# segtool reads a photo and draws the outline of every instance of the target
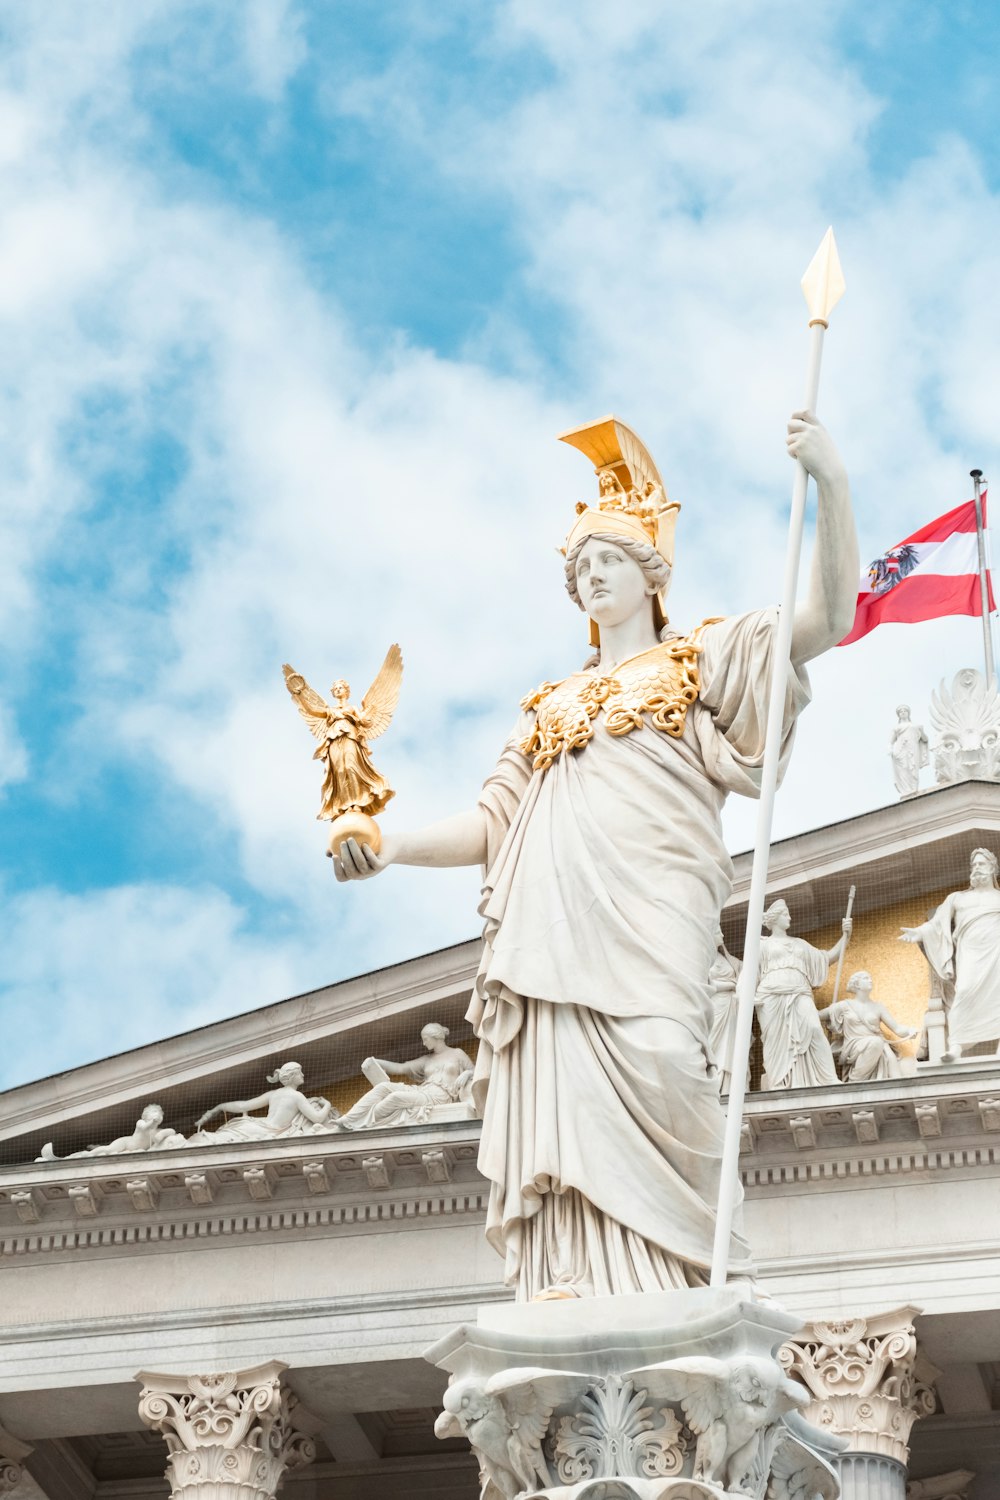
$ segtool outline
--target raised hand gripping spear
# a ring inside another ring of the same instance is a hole
[[[739,1147],[747,1079],[774,806],[781,751],[785,702],[809,473],[801,462],[797,462],[793,485],[782,597],[774,653],[754,852],[749,895],[743,966],[738,987],[738,1014],[732,1057],[732,1070],[713,1250],[711,1285],[726,1285],[731,1235],[739,1178]],[[823,342],[831,311],[843,294],[845,287],[832,228],[826,234],[801,282],[809,313],[810,337],[803,407],[812,414],[817,404]]]

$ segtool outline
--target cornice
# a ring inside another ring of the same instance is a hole
[[[772,844],[769,857],[768,890],[773,892],[857,873],[877,861],[885,874],[899,861],[909,870],[920,869],[933,848],[939,856],[942,844],[956,847],[956,871],[967,854],[963,842],[975,834],[1000,835],[1000,782],[966,781],[950,786],[931,789],[914,797],[832,824],[822,826]],[[744,851],[734,856],[733,891],[725,907],[727,914],[738,915],[747,903],[753,851]],[[930,888],[938,888],[952,876],[938,859]]]
[[[191,1251],[231,1236],[337,1235],[432,1227],[444,1220],[480,1221],[484,1217],[488,1186],[477,1165],[479,1121],[238,1145],[206,1146],[146,1155],[36,1163],[0,1170],[0,1265],[35,1256],[66,1256],[91,1251],[128,1255],[184,1242]],[[741,1168],[748,1195],[829,1192],[895,1176],[986,1175],[994,1181],[1000,1158],[1000,1065],[990,1063],[929,1070],[912,1079],[751,1096],[745,1108]]]
[[[484,1217],[488,1187],[477,1168],[479,1122],[367,1133],[363,1136],[310,1137],[240,1146],[212,1146],[113,1158],[91,1158],[10,1168],[0,1173],[0,1264],[12,1257],[67,1254],[91,1250],[131,1253],[157,1244],[175,1249],[179,1241],[190,1241],[191,1249],[230,1236],[369,1232],[435,1224],[443,1218]]]

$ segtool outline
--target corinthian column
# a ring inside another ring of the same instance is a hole
[[[139,1400],[139,1415],[148,1428],[164,1435],[169,1453],[166,1474],[173,1500],[272,1500],[286,1470],[310,1462],[315,1455],[314,1442],[297,1429],[295,1417],[296,1398],[280,1385],[280,1375],[288,1367],[278,1360],[245,1370],[218,1374],[181,1376],[141,1372],[135,1378],[143,1384]]]
[[[912,1320],[920,1309],[905,1307],[872,1317],[807,1324],[803,1332],[784,1346],[779,1357],[786,1370],[808,1388],[814,1398],[804,1414],[811,1421],[848,1441],[840,1462],[843,1500],[905,1500],[910,1431],[916,1418],[934,1413],[936,1399],[931,1385],[938,1372],[920,1354]]]

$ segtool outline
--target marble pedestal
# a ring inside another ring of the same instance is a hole
[[[733,1287],[480,1308],[477,1323],[458,1328],[428,1350],[425,1358],[450,1374],[444,1410],[435,1427],[439,1436],[466,1435],[481,1465],[483,1500],[719,1500],[723,1495],[749,1500],[837,1500],[836,1457],[844,1444],[805,1421],[800,1412],[810,1395],[785,1374],[775,1352],[802,1323],[776,1307],[747,1301],[743,1292]]]

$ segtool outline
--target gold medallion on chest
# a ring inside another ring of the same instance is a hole
[[[522,753],[532,757],[533,769],[544,771],[565,751],[579,749],[592,739],[599,717],[611,736],[623,736],[648,724],[675,739],[683,735],[688,708],[697,699],[700,686],[697,658],[701,651],[701,627],[690,636],[667,641],[620,664],[612,674],[602,675],[589,671],[576,673],[558,683],[546,682],[521,702],[522,709],[535,711],[536,717],[532,732],[521,744]]]

